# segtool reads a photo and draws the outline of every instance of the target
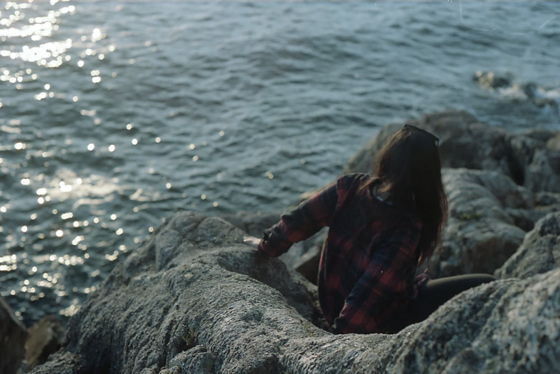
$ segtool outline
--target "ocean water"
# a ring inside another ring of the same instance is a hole
[[[0,292],[28,324],[49,313],[69,317],[116,265],[176,209],[192,209],[211,215],[247,211],[277,211],[294,202],[299,194],[330,182],[340,171],[348,158],[383,125],[447,108],[468,110],[485,122],[517,132],[537,127],[560,129],[560,4],[553,2],[430,1],[324,2],[283,1],[259,2],[231,1],[30,1],[4,2],[0,20]],[[506,87],[488,89],[472,80],[477,71],[508,75],[512,82]],[[535,105],[522,88],[529,84],[539,96],[548,98],[546,105]]]

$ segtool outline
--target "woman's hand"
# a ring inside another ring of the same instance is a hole
[[[257,249],[260,242],[260,239],[257,238],[252,236],[245,236],[243,240],[244,244],[246,244],[254,248],[255,249]]]

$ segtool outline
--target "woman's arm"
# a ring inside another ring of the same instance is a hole
[[[284,253],[295,243],[307,239],[325,226],[329,226],[331,219],[336,207],[338,199],[337,187],[338,183],[334,184],[302,203],[295,209],[288,213],[282,215],[279,223],[266,230],[263,238],[258,245],[258,250],[263,253],[273,257],[277,257]],[[254,245],[254,239],[246,238],[245,242],[250,245]]]
[[[385,246],[376,249],[368,266],[351,291],[339,315],[335,320],[333,326],[333,333],[367,333],[380,332],[382,327],[378,325],[379,313],[385,314],[392,305],[397,306],[400,301],[407,297],[407,280],[409,271],[414,271],[416,267],[414,254],[420,235],[419,229],[398,229],[393,232]]]

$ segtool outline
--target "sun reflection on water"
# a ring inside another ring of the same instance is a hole
[[[0,192],[0,231],[5,244],[0,253],[0,279],[5,287],[2,291],[18,306],[17,313],[25,316],[46,306],[52,311],[54,302],[61,315],[69,316],[76,312],[79,304],[129,251],[142,244],[156,229],[175,202],[218,212],[227,209],[228,201],[211,188],[195,186],[202,178],[225,184],[233,173],[222,171],[208,172],[207,165],[216,149],[213,142],[229,142],[234,133],[225,123],[213,124],[210,132],[200,135],[170,133],[156,120],[157,126],[146,124],[154,118],[143,118],[121,87],[131,71],[142,71],[147,60],[133,48],[115,46],[115,25],[105,27],[106,23],[88,24],[75,21],[80,17],[90,17],[81,9],[53,0],[48,2],[7,3],[0,16],[0,84],[15,96],[4,95],[0,100],[1,116],[0,168],[6,176],[6,189]],[[136,84],[153,84],[156,90],[173,91],[160,85],[157,75],[138,78]],[[137,44],[155,55],[161,41],[143,39]],[[161,121],[182,121],[181,109],[173,108],[174,115],[166,118],[169,108],[165,108]],[[177,173],[159,162],[161,155],[186,170]],[[227,154],[231,151],[225,146],[218,151]],[[197,126],[185,121],[183,128]],[[273,175],[271,170],[265,175],[272,180]],[[199,122],[208,125],[206,117]]]

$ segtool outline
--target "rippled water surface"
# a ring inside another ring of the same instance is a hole
[[[73,314],[81,301],[105,278],[109,271],[154,230],[176,208],[193,209],[213,216],[243,210],[277,211],[292,203],[300,193],[332,181],[349,157],[384,124],[447,108],[467,109],[486,122],[518,131],[535,127],[558,128],[560,37],[560,6],[554,3],[430,2],[329,3],[325,2],[126,2],[37,1],[5,3],[0,15],[0,292],[28,323],[47,313]],[[477,70],[511,74],[514,85],[506,90],[489,90],[471,80]],[[534,84],[551,102],[537,107],[515,85]]]

